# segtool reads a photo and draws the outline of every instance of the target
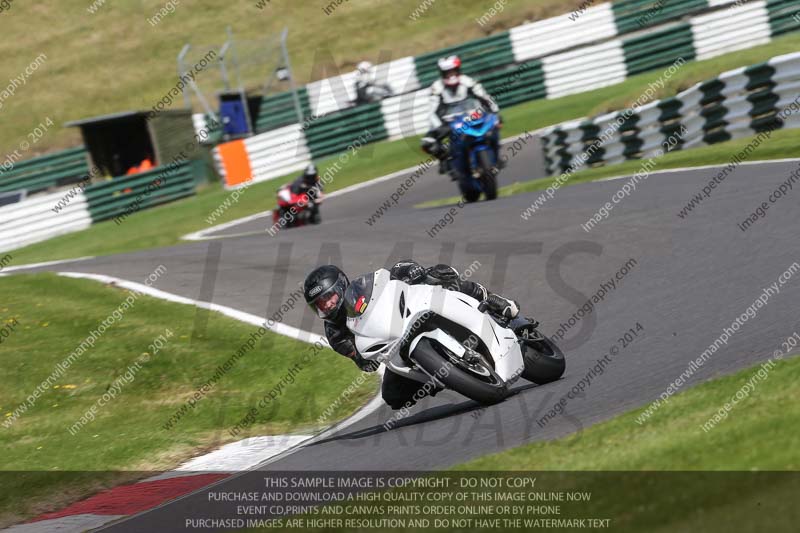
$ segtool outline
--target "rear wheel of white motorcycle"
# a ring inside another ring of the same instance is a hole
[[[449,388],[465,396],[482,404],[493,404],[501,401],[507,396],[507,388],[504,382],[489,368],[482,363],[470,364],[458,357],[449,350],[437,342],[427,338],[422,338],[419,342],[411,355],[412,359],[427,372]]]
[[[497,198],[497,177],[498,169],[491,163],[491,159],[488,150],[483,150],[477,153],[477,157],[481,175],[481,179],[483,183],[484,192],[486,196],[486,200],[493,200]]]
[[[523,351],[524,369],[522,377],[527,380],[541,385],[560,379],[565,370],[565,357],[560,348],[550,339],[543,334],[537,339],[527,339],[520,345]]]

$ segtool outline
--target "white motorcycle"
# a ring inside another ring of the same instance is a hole
[[[388,270],[381,269],[352,281],[345,294],[347,326],[354,334],[357,351],[366,359],[385,363],[388,370],[417,381],[432,384],[439,389],[449,388],[483,404],[497,403],[507,396],[509,388],[520,376],[537,384],[543,384],[559,379],[565,371],[565,356],[552,341],[538,332],[536,322],[520,318],[508,321],[491,316],[485,312],[480,302],[462,293],[431,285],[411,285],[391,278]]]

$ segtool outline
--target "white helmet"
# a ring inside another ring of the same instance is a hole
[[[457,86],[460,81],[460,75],[461,59],[456,55],[452,55],[447,57],[444,57],[438,60],[437,65],[441,76],[445,85],[452,87]]]
[[[367,74],[372,70],[373,66],[369,61],[362,61],[358,63],[357,68],[358,73],[363,75]]]

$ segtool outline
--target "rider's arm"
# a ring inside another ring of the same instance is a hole
[[[354,336],[345,326],[337,324],[333,321],[325,320],[324,327],[326,336],[331,348],[340,354],[352,359],[357,353],[354,341]]]
[[[443,264],[439,264],[427,269],[427,275],[443,287],[460,292],[474,298],[480,302],[487,298],[488,292],[481,284],[467,280],[461,279],[460,275],[456,269],[451,266]]]
[[[345,325],[338,324],[332,321],[326,320],[324,324],[326,336],[331,347],[333,349],[340,354],[353,360],[360,369],[367,372],[371,372],[377,370],[379,364],[372,361],[368,361],[358,354],[354,341],[354,335],[349,331]]]
[[[499,113],[500,108],[491,96],[483,87],[480,83],[467,76],[462,76],[462,83],[464,83],[472,94],[477,98],[493,113]]]
[[[416,262],[412,260],[402,260],[395,264],[390,271],[391,279],[397,279],[410,284],[416,284],[420,283],[438,285],[451,290],[455,290],[481,301],[487,299],[488,291],[478,283],[462,279],[456,269],[446,264],[439,264],[429,268],[422,267]]]
[[[441,98],[441,90],[440,85],[442,84],[438,81],[431,86],[430,92],[431,91],[429,103],[430,113],[429,118],[430,126],[430,130],[434,130],[442,126],[443,122],[440,116]]]
[[[305,191],[303,189],[303,180],[302,176],[293,181],[290,187],[291,192],[294,194],[300,194]]]

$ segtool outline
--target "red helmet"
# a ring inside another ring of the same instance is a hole
[[[440,58],[437,63],[439,71],[445,85],[451,87],[457,86],[460,82],[460,75],[461,59],[456,55]]]

